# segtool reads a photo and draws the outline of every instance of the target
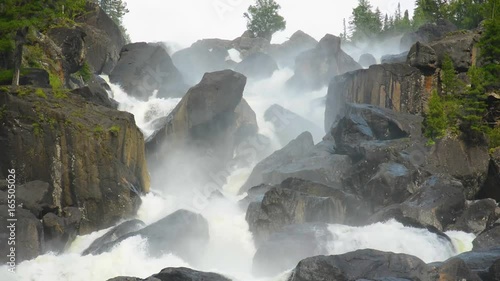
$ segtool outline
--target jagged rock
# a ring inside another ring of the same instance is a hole
[[[336,144],[336,152],[349,155],[354,158],[359,154],[360,143],[364,141],[372,141],[376,140],[381,141],[392,140],[413,137],[417,137],[421,135],[420,125],[422,121],[421,117],[409,114],[398,113],[392,110],[364,104],[355,104],[347,103],[344,109],[343,117],[334,124],[332,120],[338,116],[327,115],[332,111],[326,111],[325,119],[325,128],[332,127],[331,132]]]
[[[324,134],[322,130],[316,125],[312,122],[297,114],[276,104],[274,104],[268,108],[264,114],[264,121],[270,122],[274,125],[275,133],[278,137],[281,144],[284,146],[294,139],[302,133],[308,131],[312,134],[314,138],[318,140],[322,138]]]
[[[86,33],[82,29],[78,28],[57,27],[49,30],[48,35],[53,41],[61,50],[63,57],[63,67],[65,75],[68,76],[68,75],[76,72],[82,68],[84,64],[86,56],[86,46],[85,41]]]
[[[423,76],[418,69],[405,64],[387,64],[385,65],[373,65],[368,69],[359,70],[335,77],[330,83],[328,90],[326,102],[325,123],[325,130],[329,131],[338,114],[342,112],[346,102],[351,102],[369,104],[393,110],[399,112],[415,114],[419,114],[424,112],[424,104],[432,88],[422,85],[423,81],[427,84],[428,79],[432,83],[433,78],[428,78]]]
[[[294,33],[288,40],[279,45],[271,45],[271,46],[268,52],[278,63],[282,67],[286,67],[293,68],[295,64],[295,60],[297,56],[303,52],[314,48],[318,43],[318,41],[309,35],[299,30]]]
[[[481,189],[478,195],[481,198],[494,198],[497,202],[500,201],[500,189],[497,187],[500,186],[500,148],[496,148],[490,155],[490,158],[488,170],[488,174],[484,184]]]
[[[165,165],[158,167],[165,176],[160,185],[165,187],[165,182],[170,179],[174,180],[185,173],[187,179],[193,180],[195,185],[203,186],[208,182],[213,183],[211,189],[204,192],[207,198],[216,189],[226,183],[224,178],[228,176],[228,162],[233,159],[236,143],[234,135],[238,130],[236,107],[241,103],[243,91],[246,83],[246,77],[231,70],[226,70],[206,74],[198,85],[191,88],[167,118],[167,124],[160,130],[156,132],[149,138],[146,146],[150,161],[166,161]],[[184,186],[187,182],[179,182],[173,185]],[[192,158],[187,163],[183,159]],[[170,174],[175,176],[169,178]]]
[[[88,102],[89,102],[106,107],[116,109],[115,105],[109,97],[106,91],[102,87],[98,85],[94,82],[90,82],[88,86],[76,89],[71,91],[71,94],[78,95],[84,98]]]
[[[406,61],[410,66],[420,68],[425,70],[430,69],[435,69],[437,66],[437,62],[438,58],[433,48],[428,45],[423,43],[417,42],[411,48],[408,54]]]
[[[437,57],[437,65],[441,67],[445,56],[449,56],[455,68],[459,72],[467,72],[470,67],[477,64],[477,62],[479,55],[479,50],[477,44],[481,35],[476,32],[465,32],[447,36],[439,40],[429,44],[435,52]]]
[[[1,242],[0,249],[3,253],[0,258],[0,263],[5,264],[11,261],[9,255],[12,255],[10,249],[14,245],[7,242],[15,240],[15,254],[14,264],[18,264],[23,261],[33,259],[42,253],[44,246],[43,242],[44,240],[42,224],[30,211],[20,208],[16,208],[15,214],[16,222],[10,222],[6,220],[11,218],[8,210],[13,208],[7,205],[0,205],[0,217],[1,221],[0,226],[0,237],[4,243]],[[14,232],[11,231],[12,223],[14,223]],[[9,237],[15,237],[12,239]]]
[[[286,83],[290,86],[299,90],[318,90],[327,85],[330,80],[335,76],[340,75],[344,73],[363,68],[341,49],[341,38],[328,34],[322,38],[315,48],[302,53],[296,58],[295,67],[295,75]]]
[[[455,222],[456,218],[462,213],[465,206],[465,199],[462,184],[458,181],[447,176],[433,176],[426,180],[417,192],[400,205],[404,216],[412,218],[426,225],[431,225],[442,231]]]
[[[463,253],[453,257],[463,260],[471,271],[477,273],[482,280],[496,280],[494,279],[489,279],[489,268],[494,264],[496,260],[500,259],[500,248],[497,243],[497,247],[488,249],[480,250],[475,250]]]
[[[334,144],[325,145],[325,143],[314,146],[312,135],[308,132],[304,132],[282,149],[275,152],[257,164],[254,168],[250,176],[240,190],[240,194],[252,187],[263,183],[272,185],[279,184],[284,180],[290,177],[295,177],[318,182],[328,185],[339,186],[344,176],[351,166],[351,161],[348,156],[342,155],[333,155],[333,151]]]
[[[254,202],[250,204],[246,215],[246,219],[249,224],[250,231],[253,233],[255,243],[259,246],[270,237],[273,233],[282,230],[286,225],[314,222],[334,223],[345,224],[355,224],[360,222],[366,209],[366,204],[354,196],[346,193],[336,188],[317,183],[294,178],[289,178],[265,193],[262,202]]]
[[[464,187],[464,192],[467,199],[472,200],[476,197],[487,178],[490,159],[487,145],[481,145],[473,146],[454,136],[447,136],[437,141],[428,158],[424,169],[437,173],[448,174],[461,181]]]
[[[124,222],[110,230],[100,237],[93,241],[91,245],[87,249],[82,252],[82,255],[94,254],[98,252],[100,248],[109,243],[111,243],[132,232],[138,231],[146,226],[145,223],[140,220],[134,219],[136,220],[132,220]]]
[[[235,67],[235,71],[239,72],[243,74],[249,78],[256,79],[263,79],[271,77],[276,70],[278,70],[278,66],[272,57],[266,54],[260,52],[256,52],[251,54],[244,59]]]
[[[260,184],[262,185],[255,186],[246,191],[247,195],[246,197],[238,202],[241,209],[245,211],[247,210],[250,203],[255,202],[260,202],[263,200],[265,193],[269,191],[273,186],[266,184]],[[4,202],[0,202],[1,205]]]
[[[393,54],[385,55],[381,57],[381,64],[395,64],[406,63],[407,55],[408,57],[408,52],[402,52],[404,53],[397,54]]]
[[[473,250],[482,250],[487,249],[500,245],[500,223],[495,223],[491,228],[487,229],[481,233],[474,239],[473,244]]]
[[[270,40],[264,38],[256,37],[252,33],[247,30],[241,36],[237,38],[232,41],[232,47],[239,51],[242,59],[243,59],[252,54],[259,52],[265,53],[270,46]]]
[[[163,97],[167,98],[174,97],[182,97],[187,89],[187,87],[184,83],[182,75],[173,63],[164,45],[160,43],[146,43],[142,42],[125,45],[120,52],[120,59],[115,67],[109,77],[111,82],[120,84],[123,89],[130,95],[142,100],[147,100],[153,93],[156,89],[158,92],[158,97]]]
[[[215,273],[205,272],[198,271],[187,268],[166,268],[159,272],[149,277],[150,278],[143,279],[132,277],[118,277],[107,280],[109,281],[231,281],[231,280],[221,275]]]
[[[82,221],[82,212],[77,208],[71,207],[67,207],[62,210],[60,217],[53,213],[48,213],[44,215],[42,221],[44,233],[45,245],[44,250],[56,253],[60,253],[69,247],[78,234],[81,221]]]
[[[178,51],[172,55],[172,59],[175,65],[185,78],[187,83],[191,85],[198,83],[202,78],[205,73],[210,72],[218,71],[230,68],[230,63],[228,63],[228,59],[229,55],[228,51],[230,43],[224,41],[220,42],[216,39],[212,39],[215,41],[208,41],[206,39],[194,43],[191,47]]]
[[[305,224],[286,226],[282,230],[271,235],[269,239],[262,244],[257,250],[253,258],[252,271],[255,276],[275,276],[280,273],[292,268],[302,259],[312,256],[320,255],[328,253],[327,247],[327,243],[333,238],[328,229],[328,225],[320,223]]]
[[[241,143],[248,138],[256,136],[258,132],[258,126],[255,113],[250,106],[246,100],[243,97],[238,105],[235,110],[236,116],[236,125],[237,129],[234,134],[235,140],[235,144],[237,145]]]
[[[41,88],[51,88],[50,84],[49,75],[47,71],[43,69],[31,68],[24,68],[26,69],[22,69],[21,75],[19,81],[19,85],[28,85]]]
[[[37,218],[41,219],[45,212],[47,212],[51,207],[52,203],[50,191],[50,187],[49,183],[37,180],[29,182],[22,185],[16,186],[16,195],[18,203],[22,204],[23,208],[28,210],[32,212]]]
[[[494,223],[500,216],[500,208],[497,207],[497,203],[492,199],[482,199],[484,200],[472,201],[468,201],[466,207],[466,208],[462,214],[457,220],[455,224],[448,228],[450,230],[457,230],[478,235],[486,229],[491,227]]]
[[[377,60],[376,59],[372,54],[366,53],[367,54],[362,54],[359,59],[358,62],[362,67],[368,67],[372,65],[377,64]]]
[[[120,52],[122,48],[126,43],[122,33],[119,27],[98,5],[91,2],[87,2],[87,13],[76,19],[85,33],[86,60],[95,71],[98,74],[105,74],[109,75],[117,63],[120,57]]]
[[[379,207],[383,207],[398,203],[402,203],[411,196],[411,192],[416,189],[414,185],[416,176],[411,173],[413,172],[404,166],[398,163],[391,162],[389,163],[383,163],[379,165],[377,173],[367,182],[365,191],[364,198],[369,198],[369,202],[374,206]]]
[[[439,280],[444,281],[466,280],[469,281],[481,281],[480,277],[470,269],[464,261],[458,258],[451,258],[443,263],[439,268]]]
[[[378,278],[399,278],[417,281],[434,280],[432,275],[429,273],[430,269],[424,262],[416,257],[404,254],[400,254],[390,253],[367,249],[368,250],[359,250],[341,255],[333,256],[318,256],[305,259],[299,262],[297,266],[293,271],[288,281],[318,281],[341,280],[360,280],[363,278],[381,280]]]
[[[185,210],[179,210],[140,230],[128,233],[113,241],[102,245],[94,253],[98,254],[109,251],[121,242],[128,238],[136,236],[140,236],[148,241],[147,248],[150,255],[158,257],[168,253],[172,253],[189,262],[198,263],[203,255],[200,254],[208,243],[209,239],[208,221],[202,216]]]
[[[38,180],[50,183],[50,199],[51,209],[60,211],[67,207],[76,207],[81,209],[86,219],[80,225],[79,234],[85,234],[111,226],[124,217],[135,215],[140,203],[140,195],[149,190],[149,176],[145,159],[143,135],[135,124],[133,115],[87,102],[80,96],[69,93],[64,100],[45,89],[46,98],[34,94],[35,88],[22,88],[27,94],[22,96],[0,91],[0,107],[7,108],[3,115],[3,122],[0,128],[0,146],[4,148],[0,152],[0,170],[5,174],[8,169],[15,169],[18,182],[26,182]]]
[[[441,19],[434,23],[427,23],[419,27],[417,31],[408,33],[404,35],[401,39],[400,48],[402,50],[408,50],[412,45],[418,41],[423,43],[427,43],[438,40],[443,37],[448,33],[456,31],[457,27],[449,21]]]

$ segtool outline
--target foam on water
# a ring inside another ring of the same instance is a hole
[[[234,280],[255,281],[286,281],[290,272],[285,272],[275,277],[267,279],[258,279],[251,276],[252,257],[256,251],[248,225],[245,219],[245,211],[239,208],[238,202],[243,197],[235,195],[252,171],[253,164],[249,167],[241,167],[233,172],[223,189],[224,199],[208,200],[205,205],[195,204],[192,198],[182,198],[159,193],[152,187],[153,192],[144,196],[136,217],[149,225],[179,209],[185,209],[202,214],[209,221],[210,241],[205,250],[200,252],[203,262],[197,267],[193,267],[174,255],[167,255],[156,258],[148,256],[146,249],[146,240],[140,237],[133,237],[125,240],[109,252],[98,255],[80,256],[80,253],[107,230],[103,230],[77,238],[66,253],[59,255],[47,254],[18,265],[16,276],[8,273],[6,266],[0,267],[0,281],[18,280],[25,281],[56,281],[105,280],[118,276],[133,276],[143,278],[159,272],[162,268],[184,266],[200,270],[216,272],[226,275]],[[447,242],[424,230],[405,227],[394,220],[363,227],[350,227],[342,225],[329,225],[334,238],[328,245],[331,254],[339,254],[363,248],[369,248],[415,255],[427,262],[444,260],[453,255],[470,249],[474,235],[457,232],[447,232],[453,242],[454,248]],[[300,95],[289,93],[283,85],[294,73],[287,68],[274,73],[270,79],[249,83],[243,95],[256,113],[261,133],[273,140],[273,149],[279,149],[271,122],[265,122],[263,116],[268,107],[276,103],[308,119],[322,128],[323,124],[324,104],[317,101],[326,95],[326,88],[319,91]],[[127,95],[116,85],[111,85],[114,99],[120,103],[120,110],[126,110],[135,115],[136,122],[147,138],[153,131],[152,120],[168,115],[180,99],[163,99],[153,96],[147,101],[140,101]]]

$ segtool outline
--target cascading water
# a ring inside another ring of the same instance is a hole
[[[201,207],[193,203],[191,198],[182,198],[156,191],[144,196],[136,218],[150,224],[179,209],[185,209],[202,214],[209,222],[210,241],[205,250],[200,252],[202,262],[194,267],[173,254],[156,257],[149,256],[145,246],[147,241],[140,237],[133,237],[125,240],[109,252],[97,255],[80,256],[80,253],[89,246],[91,242],[107,231],[103,230],[84,236],[78,237],[67,251],[61,255],[46,254],[29,261],[22,262],[17,268],[17,280],[56,281],[105,280],[118,276],[132,276],[145,278],[158,272],[163,268],[184,266],[199,270],[221,273],[235,280],[287,280],[287,271],[276,277],[265,279],[257,279],[251,275],[252,260],[256,251],[248,225],[245,219],[245,211],[240,209],[238,202],[244,197],[235,195],[252,170],[252,165],[233,171],[222,191],[225,198],[211,200]],[[447,232],[454,245],[425,230],[405,227],[394,220],[363,227],[350,227],[342,225],[330,225],[329,229],[333,238],[328,244],[329,254],[339,254],[363,248],[370,248],[414,255],[427,262],[442,261],[460,252],[471,250],[473,235],[460,232]],[[318,105],[318,99],[326,94],[326,89],[306,95],[298,96],[285,95],[283,85],[292,72],[286,69],[276,72],[272,78],[258,82],[250,81],[244,96],[256,113],[261,133],[275,140],[273,125],[263,120],[263,113],[272,104],[277,103],[309,119],[317,124],[322,124],[324,105]],[[120,103],[120,109],[128,111],[134,114],[138,125],[148,137],[153,131],[152,122],[159,117],[166,116],[175,106],[180,99],[164,99],[153,97],[143,102],[130,97],[117,86],[112,85],[114,99]],[[0,280],[13,280],[4,265],[0,270]],[[152,190],[160,190],[153,185]],[[276,141],[273,147],[278,148]]]

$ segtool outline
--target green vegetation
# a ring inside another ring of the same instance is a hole
[[[462,111],[460,116],[461,124],[461,129],[466,139],[473,142],[480,142],[484,133],[487,132],[488,128],[484,118],[487,112],[486,95],[484,87],[484,75],[483,70],[474,66],[469,69],[468,74],[471,84],[465,92],[461,99]]]
[[[445,135],[448,123],[448,120],[444,110],[443,104],[443,100],[440,96],[436,90],[434,90],[429,101],[429,110],[427,114],[424,122],[425,130],[424,135],[431,140],[429,140],[429,144],[433,144],[435,140],[441,138]]]
[[[499,127],[489,130],[488,135],[489,140],[490,148],[495,148],[500,147],[500,127]]]
[[[41,98],[47,99],[47,95],[46,94],[43,90],[44,89],[38,88],[35,91],[35,95]]]
[[[286,26],[286,22],[282,16],[277,13],[281,7],[273,0],[256,0],[255,5],[250,5],[247,13],[244,13],[244,16],[247,20],[247,29],[251,31],[255,36],[271,40],[273,34],[278,31],[284,30]]]
[[[0,70],[0,85],[9,85],[12,83],[13,75],[13,70]]]
[[[127,43],[130,43],[131,41],[126,29],[123,24],[122,20],[124,15],[130,11],[126,8],[126,3],[121,0],[99,0],[99,5],[110,17],[119,27],[121,31],[124,36]]]
[[[38,137],[42,136],[43,132],[43,130],[40,124],[38,123],[34,123],[32,124],[34,135]]]
[[[484,30],[481,38],[479,44],[481,51],[481,56],[485,63],[483,68],[485,76],[485,84],[486,88],[500,88],[500,0],[490,0],[490,2],[497,2],[496,6],[493,5],[491,17],[486,20],[484,24]]]
[[[101,135],[104,131],[103,127],[100,125],[98,125],[93,129],[94,135]]]
[[[88,82],[91,80],[93,74],[89,64],[86,62],[85,62],[81,69],[78,71],[78,75],[79,75],[82,77],[83,81],[87,83]]]
[[[113,125],[109,130],[109,132],[115,135],[117,135],[119,133],[121,128],[119,126],[115,125]]]
[[[42,49],[39,45],[27,45],[26,47],[25,45],[26,50],[26,54],[25,57],[27,62],[27,66],[30,67],[38,68],[42,68],[42,63],[41,63],[45,55],[43,50]]]

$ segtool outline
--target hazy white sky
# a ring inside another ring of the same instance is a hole
[[[242,15],[255,0],[126,0],[130,13],[125,16],[124,22],[133,42],[144,41],[151,42],[158,41],[177,42],[186,46],[199,39],[206,38],[213,38],[234,39],[243,33],[246,28],[246,21]],[[275,34],[272,42],[281,42],[285,40],[296,31],[300,29],[318,39],[329,33],[336,35],[342,32],[343,26],[342,22],[344,17],[348,22],[353,7],[357,6],[358,0],[276,0],[282,6],[281,13],[287,22],[287,30]],[[399,2],[403,11],[409,9],[411,15],[414,5],[414,0],[371,0],[372,5],[380,8],[383,13],[387,12],[391,14],[395,11]]]

